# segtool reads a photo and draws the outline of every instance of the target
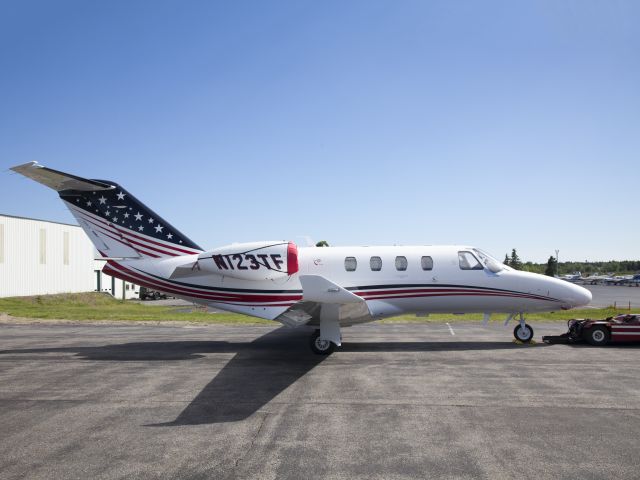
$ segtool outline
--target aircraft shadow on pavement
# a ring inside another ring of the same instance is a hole
[[[72,353],[81,359],[111,361],[172,361],[196,360],[208,353],[236,353],[219,372],[196,396],[173,421],[148,426],[165,426],[196,425],[239,421],[246,419],[329,357],[312,354],[308,346],[309,329],[296,329],[278,328],[250,342],[202,341],[140,342],[89,347],[38,348],[0,351],[0,355],[7,354],[36,355],[40,353]],[[499,342],[466,342],[462,341],[428,342],[365,342],[345,343],[334,355],[344,352],[412,352],[445,351],[499,350],[529,348],[509,341]],[[547,345],[539,344],[535,348]]]
[[[174,421],[150,426],[196,425],[239,421],[247,418],[264,406],[279,394],[329,357],[312,354],[309,350],[308,343],[309,329],[290,330],[282,328],[269,333],[240,348],[238,352],[177,417]],[[363,343],[344,343],[338,352],[374,352],[389,351],[406,352],[460,350],[486,350],[524,348],[510,342],[367,342]]]

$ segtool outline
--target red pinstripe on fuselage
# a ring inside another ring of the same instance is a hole
[[[256,289],[224,289],[211,286],[173,280],[159,276],[135,267],[110,260],[104,269],[105,273],[138,284],[186,298],[192,298],[196,301],[251,306],[290,307],[303,299],[302,291],[298,289],[280,290]],[[372,285],[364,287],[347,287],[355,294],[367,301],[374,300],[389,300],[415,298],[453,297],[457,296],[476,297],[496,297],[519,298],[548,301],[555,300],[548,297],[533,295],[521,292],[460,285],[440,285],[434,286],[401,284],[396,286],[390,285]]]

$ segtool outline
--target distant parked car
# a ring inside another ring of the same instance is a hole
[[[578,343],[584,341],[595,346],[603,346],[609,343],[640,341],[640,313],[634,313],[630,314],[622,314],[601,320],[587,319],[573,319],[568,321],[569,331],[563,335],[557,336],[549,336],[543,337],[543,341],[547,343]]]
[[[141,286],[139,290],[139,298],[142,300],[150,300],[167,299],[167,294],[154,290]]]

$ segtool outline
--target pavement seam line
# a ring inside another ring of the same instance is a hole
[[[249,453],[249,452],[253,450],[255,443],[261,432],[268,416],[269,416],[269,412],[259,412],[263,414],[258,428],[252,438],[249,446],[242,455],[238,457],[234,463],[233,469],[230,474],[237,468],[242,461]]]

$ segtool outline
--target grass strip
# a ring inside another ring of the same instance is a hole
[[[38,319],[55,319],[81,321],[97,321],[101,320],[120,321],[181,321],[197,323],[244,324],[274,324],[270,321],[235,313],[207,313],[205,309],[198,307],[186,312],[184,307],[143,305],[139,302],[118,300],[106,294],[91,292],[81,293],[0,298],[0,312],[15,317]],[[526,316],[528,323],[542,322],[564,321],[574,318],[606,318],[626,311],[612,308],[603,309],[587,309],[541,313],[531,313]],[[451,314],[432,314],[426,317],[420,317],[408,314],[381,320],[381,323],[424,323],[474,321],[480,321],[484,318],[482,314],[455,315]],[[506,318],[506,314],[493,314],[492,321],[502,322]]]
[[[255,324],[273,324],[273,322],[243,315],[231,313],[207,313],[204,308],[195,308],[191,311],[184,311],[186,307],[144,305],[136,301],[126,301],[118,300],[106,294],[92,292],[82,293],[0,298],[0,312],[16,317],[38,319],[58,319],[80,321],[95,321],[99,320],[122,321],[181,321],[197,323]]]

